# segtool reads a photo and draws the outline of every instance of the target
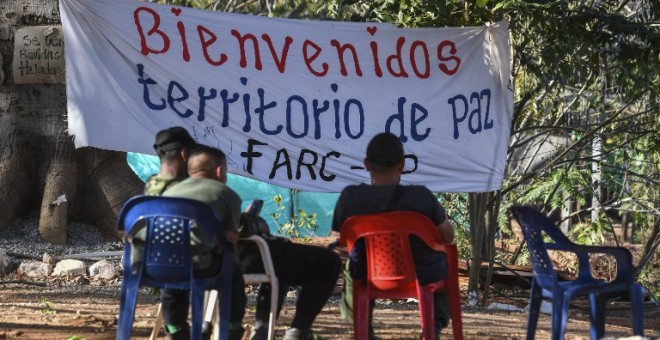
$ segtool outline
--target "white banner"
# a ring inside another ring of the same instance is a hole
[[[387,24],[292,20],[233,14],[123,0],[60,0],[65,46],[69,133],[75,137],[75,147],[91,146],[106,149],[154,154],[153,141],[158,130],[177,125],[186,127],[199,142],[220,148],[228,155],[229,171],[281,186],[313,191],[337,192],[350,183],[368,182],[368,174],[363,168],[366,146],[371,137],[387,130],[401,137],[406,153],[406,172],[402,178],[403,183],[425,184],[435,192],[479,192],[499,189],[503,178],[513,106],[510,72],[511,60],[507,22],[481,27],[403,29]]]

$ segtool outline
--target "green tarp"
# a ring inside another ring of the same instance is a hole
[[[264,203],[261,215],[268,223],[272,233],[278,233],[278,224],[286,223],[291,213],[297,213],[300,209],[304,210],[307,214],[316,213],[318,229],[313,235],[318,236],[327,236],[330,230],[333,210],[339,193],[324,193],[293,191],[289,189],[229,173],[227,184],[241,196],[244,209],[253,199],[262,199]],[[127,162],[136,174],[144,181],[151,175],[158,172],[159,167],[159,159],[155,156],[136,153],[127,153]],[[284,209],[278,210],[278,206],[273,198],[280,194],[282,198],[281,205]],[[273,216],[278,212],[282,215],[277,223]]]

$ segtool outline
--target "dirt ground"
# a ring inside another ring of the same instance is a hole
[[[116,317],[118,313],[120,282],[98,285],[80,279],[67,282],[49,282],[46,287],[23,283],[12,283],[6,278],[0,282],[0,339],[67,339],[71,340],[114,339],[116,330]],[[478,310],[468,307],[464,296],[463,326],[465,339],[525,339],[527,313],[482,309]],[[417,339],[420,331],[417,304],[387,300],[377,305],[374,320],[377,337],[384,339]],[[353,339],[352,326],[339,318],[338,295],[333,295],[313,326],[316,333],[327,339]],[[136,339],[147,339],[155,320],[158,298],[144,290],[140,297],[132,336]],[[609,307],[606,331],[608,337],[626,337],[632,335],[630,318],[625,302]],[[579,301],[571,311],[566,339],[589,339],[589,326],[586,304]],[[652,338],[660,337],[660,312],[656,305],[648,305],[645,315],[646,336]],[[281,336],[293,316],[294,304],[288,300],[277,323],[276,333]],[[536,339],[550,339],[550,319],[548,315],[541,315],[536,335]],[[254,304],[250,303],[244,324],[249,325],[253,320]],[[451,328],[442,332],[444,338],[451,338]],[[525,304],[524,299],[519,299],[515,304]],[[161,330],[161,338],[166,339]]]
[[[109,282],[94,280],[84,277],[50,279],[36,282],[23,281],[14,275],[0,278],[0,339],[39,339],[76,340],[115,339],[121,282],[120,278]],[[467,295],[467,279],[465,271],[462,267],[460,281],[463,310],[462,317],[464,338],[481,340],[490,339],[526,339],[527,312],[470,307]],[[378,300],[374,317],[374,325],[378,339],[418,339],[420,334],[419,315],[416,302]],[[353,325],[341,320],[338,305],[340,294],[338,290],[329,300],[313,326],[315,333],[326,339],[353,340]],[[527,305],[529,290],[515,282],[506,281],[506,276],[494,276],[491,292],[487,305],[494,303],[522,308]],[[158,297],[150,293],[150,288],[142,288],[132,332],[134,339],[148,339],[156,317]],[[606,325],[606,337],[619,338],[632,336],[631,321],[628,302],[616,302],[608,307]],[[589,339],[589,322],[587,302],[578,300],[573,303],[568,322],[566,339]],[[660,306],[648,301],[645,305],[645,334],[647,338],[660,340]],[[276,336],[281,337],[291,321],[295,308],[295,297],[287,299],[277,323]],[[549,339],[551,334],[550,316],[541,313],[535,339]],[[254,294],[247,294],[250,298],[244,323],[246,328],[254,322]],[[450,326],[442,332],[442,339],[453,338]],[[319,237],[314,244],[325,246],[328,241]],[[161,330],[159,339],[168,339]]]

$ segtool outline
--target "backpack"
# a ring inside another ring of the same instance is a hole
[[[239,234],[239,238],[246,238],[251,236],[256,235],[264,237],[269,237],[271,236],[268,224],[266,222],[264,219],[257,215],[253,215],[248,212],[243,212],[240,216]]]

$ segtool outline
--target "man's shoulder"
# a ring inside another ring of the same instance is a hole
[[[427,193],[432,194],[432,192],[426,186],[422,185],[402,185],[405,191],[423,193]]]
[[[383,191],[392,191],[394,186],[385,186],[369,185],[364,183],[362,184],[354,185],[350,185],[345,188],[341,191],[349,194],[360,193],[369,193]],[[399,185],[402,192],[409,193],[432,193],[426,186],[420,185],[409,185]]]
[[[199,187],[202,188],[206,187],[200,184],[197,180],[189,177],[187,177],[172,185],[164,192],[165,195],[170,196],[180,191],[187,191],[191,188]]]
[[[150,176],[145,183],[144,194],[149,195],[160,195],[169,187],[173,185],[182,181],[182,178],[174,178],[166,176],[159,174],[155,174]]]
[[[373,186],[369,185],[363,183],[361,184],[355,184],[346,186],[342,191],[342,193],[351,193],[365,191],[371,190],[369,188]]]
[[[437,203],[437,199],[433,193],[425,186],[421,185],[402,185],[401,200],[407,204],[421,205],[426,204],[433,204]]]
[[[222,182],[216,180],[205,178],[191,178],[189,177],[166,190],[166,194],[171,196],[181,192],[187,192],[192,191],[200,193],[218,193],[224,196],[229,196],[238,198],[239,196],[236,192]]]

